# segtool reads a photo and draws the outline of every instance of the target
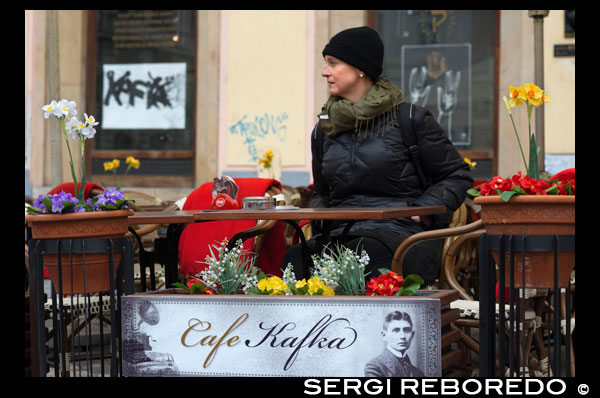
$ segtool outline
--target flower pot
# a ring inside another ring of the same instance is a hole
[[[26,215],[26,222],[30,225],[33,239],[101,238],[116,238],[123,237],[128,229],[128,216],[133,214],[133,210],[109,211],[61,214]],[[61,258],[61,266],[63,294],[77,294],[99,292],[110,290],[109,263],[109,253],[88,253],[84,254],[74,253],[71,258],[71,253],[62,253]],[[58,266],[58,257],[54,254],[44,254],[44,264],[57,292],[59,291]],[[116,251],[113,255],[113,281],[122,258],[122,253]],[[71,263],[73,268],[71,277]]]
[[[575,235],[575,196],[550,195],[520,196],[515,195],[507,203],[497,196],[476,197],[474,203],[481,206],[481,219],[486,229],[486,233],[490,235]],[[554,252],[530,251],[525,254],[525,277],[523,282],[522,261],[521,252],[515,252],[514,259],[514,280],[516,288],[528,287],[533,288],[554,288]],[[558,258],[559,269],[558,276],[558,284],[560,288],[566,288],[575,263],[575,251],[560,251]],[[505,284],[509,285],[510,278],[509,257],[507,252],[505,259]],[[492,256],[498,264],[498,251],[492,251]]]

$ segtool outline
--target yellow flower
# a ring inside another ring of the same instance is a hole
[[[477,163],[478,162],[472,162],[470,158],[466,157],[463,158],[463,159],[470,167],[472,171],[475,167]]]
[[[528,142],[530,143],[529,154],[529,159],[536,159],[538,149],[535,140],[535,135],[532,134],[531,127],[531,117],[534,107],[539,107],[545,102],[551,102],[550,97],[539,87],[532,83],[528,83],[521,87],[509,86],[510,100],[503,96],[507,111],[513,126],[523,161],[525,167],[529,176],[534,179],[539,179],[539,171],[536,162],[531,162],[534,164],[528,165],[525,156],[514,121],[510,107],[517,106],[527,103],[527,111],[529,131],[529,137]]]
[[[264,292],[267,288],[267,283],[268,283],[266,278],[264,279],[262,279],[258,282],[257,287],[259,290]]]
[[[289,287],[277,276],[274,276],[269,278],[265,278],[258,282],[257,287],[260,290],[264,292],[269,292],[270,295],[281,295],[285,294],[290,291]]]
[[[126,159],[126,163],[130,165],[132,167],[136,169],[139,169],[140,165],[140,161],[132,156],[128,156]]]
[[[334,295],[334,291],[317,278],[319,277],[314,277],[309,279],[307,283],[309,287],[308,291],[310,295],[312,295],[316,293],[319,289],[323,289],[323,295]]]
[[[304,279],[297,281],[294,288],[299,289],[303,287],[306,286],[307,283],[305,279]]]
[[[548,95],[544,94],[543,90],[539,88],[539,87],[532,83],[528,83],[524,85],[524,90],[526,94],[528,103],[536,107],[541,106],[543,102],[550,102],[550,99]]]
[[[527,95],[524,88],[522,87],[518,87],[518,88],[511,85],[509,86],[510,96],[509,105],[512,107],[517,106],[521,106],[524,102],[522,101],[527,101]]]
[[[120,164],[120,161],[117,159],[113,159],[113,161],[109,162],[104,162],[104,170],[107,171],[116,171]]]
[[[270,168],[271,166],[272,160],[274,156],[274,154],[271,149],[269,149],[265,152],[264,157],[264,158],[259,159],[258,162],[259,166],[261,163],[265,169]]]

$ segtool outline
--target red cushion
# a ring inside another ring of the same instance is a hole
[[[571,168],[560,171],[556,174],[552,177],[551,176],[550,180],[557,179],[567,180],[576,178],[575,177],[575,168]]]
[[[209,246],[220,244],[226,236],[230,240],[236,233],[256,226],[256,220],[236,220],[234,221],[219,221],[201,222],[188,225],[182,233],[179,242],[179,263],[181,267],[180,271],[182,275],[194,275],[206,268],[205,257],[210,254]],[[282,259],[285,252],[284,223],[279,221],[272,230],[266,233],[264,242],[257,265],[264,273],[281,276]],[[236,178],[235,181],[239,188],[238,197],[239,201],[248,196],[263,196],[272,185],[281,189],[281,185],[279,181],[271,179],[253,178]],[[209,209],[212,202],[212,182],[208,182],[193,191],[187,198],[182,210],[190,210]],[[254,241],[254,237],[245,241],[243,246],[246,251],[252,252]],[[216,249],[212,249],[216,255]]]
[[[74,188],[74,184],[74,182],[64,183],[57,186],[47,193],[52,195],[60,193],[62,191],[70,193],[74,196],[76,195]],[[84,190],[84,200],[87,200],[89,194],[91,190],[95,188],[99,189],[103,191],[103,187],[97,184],[90,182],[86,182]],[[78,187],[81,187],[81,182],[78,182]]]

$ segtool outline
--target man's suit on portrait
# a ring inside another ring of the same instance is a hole
[[[423,377],[424,373],[412,364],[409,357],[400,358],[395,355],[386,348],[380,355],[374,358],[365,365],[365,377]]]

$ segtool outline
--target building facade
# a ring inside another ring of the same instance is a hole
[[[515,134],[502,99],[509,87],[534,82],[543,88],[553,101],[544,105],[545,167],[549,174],[575,165],[575,100],[574,11],[551,10],[543,23],[544,84],[534,81],[534,23],[527,10],[239,10],[99,10],[25,11],[25,194],[34,197],[54,187],[53,179],[72,180],[66,146],[61,140],[62,155],[51,144],[56,134],[55,121],[43,119],[42,107],[53,99],[76,100],[79,114],[93,114],[100,123],[96,137],[86,144],[85,159],[74,152],[75,163],[85,162],[87,179],[110,187],[122,180],[124,187],[152,194],[166,200],[176,200],[188,194],[193,188],[222,174],[234,177],[257,176],[257,161],[270,148],[275,154],[275,174],[283,184],[295,186],[311,184],[310,135],[328,93],[321,71],[323,65],[322,50],[332,35],[346,28],[367,25],[377,29],[385,44],[384,75],[401,87],[407,100],[427,107],[435,115],[463,156],[476,160],[475,177],[482,179],[495,175],[508,176],[523,168]],[[103,169],[103,162],[132,155],[141,160],[141,167],[123,176],[126,166],[121,166],[117,176]],[[528,120],[525,108],[512,110],[522,142],[527,142]],[[50,173],[57,156],[62,167],[58,177]]]

